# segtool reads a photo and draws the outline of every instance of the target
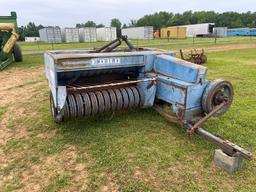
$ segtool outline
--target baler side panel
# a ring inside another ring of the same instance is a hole
[[[205,67],[199,66],[182,60],[171,56],[165,55],[159,55],[158,57],[157,55],[154,64],[154,69],[156,73],[159,73],[168,76],[172,78],[181,80],[190,83],[200,83],[198,82],[205,80],[200,78],[205,77],[207,70]]]
[[[168,103],[172,104],[172,109],[175,113],[179,111],[179,108],[184,111],[184,119],[191,119],[197,115],[202,113],[201,101],[204,90],[208,82],[204,80],[207,72],[207,70],[205,67],[199,66],[170,56],[164,55],[160,55],[156,57],[154,64],[154,70],[150,74],[157,77],[157,86],[156,97]]]
[[[48,80],[50,91],[51,89],[51,94],[52,94],[55,107],[59,106],[58,105],[57,99],[58,101],[57,92],[58,85],[57,82],[57,73],[55,67],[53,58],[51,57],[46,53],[44,55],[45,66],[45,70],[46,76]]]

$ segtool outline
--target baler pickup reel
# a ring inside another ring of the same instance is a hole
[[[174,53],[169,51],[153,49],[135,48],[130,44],[126,37],[122,37],[101,48],[94,50],[71,50],[49,51],[45,53],[45,69],[50,89],[50,97],[51,109],[53,118],[56,122],[60,122],[79,117],[88,116],[111,111],[122,110],[137,107],[145,108],[148,107],[153,107],[164,117],[169,121],[180,123],[186,129],[189,136],[195,133],[216,144],[228,155],[239,155],[246,159],[252,159],[252,154],[244,149],[240,147],[213,135],[202,129],[201,126],[209,117],[223,115],[229,108],[233,99],[233,88],[230,82],[223,80],[216,80],[210,81],[206,80],[207,68],[176,58]],[[116,49],[123,41],[127,43],[128,49]]]

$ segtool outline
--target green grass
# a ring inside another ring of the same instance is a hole
[[[170,39],[169,41],[166,39],[143,40],[131,40],[132,43],[137,47],[151,47],[166,48],[175,49],[179,48],[198,47],[206,47],[219,45],[238,44],[242,44],[255,43],[256,39],[255,37],[227,37],[225,38],[217,38],[217,42],[215,45],[215,39],[213,38],[193,38],[181,39],[180,40],[174,39]],[[55,44],[39,42],[29,42],[31,43],[23,42],[18,42],[21,46],[24,53],[40,52],[40,51],[64,49],[85,48],[93,48],[102,46],[106,44],[106,42],[102,42],[82,43],[59,43]]]
[[[191,141],[186,137],[185,132],[179,125],[168,123],[152,109],[138,109],[125,112],[118,112],[111,114],[103,114],[92,117],[73,120],[59,125],[55,124],[52,120],[49,108],[47,83],[41,75],[34,83],[24,83],[24,86],[17,89],[26,91],[32,89],[35,96],[28,100],[23,100],[15,104],[15,110],[24,109],[24,115],[16,116],[9,124],[9,131],[15,133],[14,137],[5,144],[1,146],[7,159],[4,169],[0,169],[5,178],[2,187],[3,191],[12,191],[16,189],[26,189],[26,186],[39,184],[42,191],[77,191],[81,189],[83,184],[86,185],[86,191],[99,191],[106,187],[111,191],[115,189],[119,191],[256,191],[256,159],[246,162],[242,170],[230,175],[217,168],[212,162],[215,146],[196,135]],[[256,125],[255,121],[256,117],[256,49],[245,49],[208,53],[208,62],[205,66],[209,69],[208,79],[222,78],[230,81],[234,84],[235,97],[232,107],[224,116],[217,118],[212,118],[203,126],[209,131],[239,144],[256,154]],[[14,69],[27,70],[28,75],[42,66],[43,62],[43,57],[39,55],[24,56],[24,63],[15,63],[7,68],[10,72]],[[26,135],[15,139],[21,126],[26,128]],[[11,106],[5,106],[0,115],[9,111]],[[28,171],[29,181],[24,182],[24,174]],[[77,165],[85,165],[85,169],[76,169]],[[35,174],[39,168],[39,174]],[[38,81],[43,84],[37,85]]]

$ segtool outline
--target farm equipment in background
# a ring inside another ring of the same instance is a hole
[[[17,17],[15,12],[11,12],[11,16],[0,16],[0,70],[2,70],[7,66],[14,61],[18,62],[22,61],[22,55],[21,50],[19,46],[16,42],[18,40],[19,36],[17,32]]]
[[[201,125],[207,121],[210,117],[223,115],[229,108],[233,99],[233,88],[230,82],[223,80],[216,80],[210,81],[206,80],[207,68],[176,58],[173,52],[158,49],[140,48],[134,48],[128,41],[126,37],[122,37],[101,48],[94,50],[69,50],[49,51],[44,54],[46,76],[49,82],[50,94],[50,104],[53,118],[57,123],[79,117],[94,115],[105,112],[128,109],[136,107],[146,108],[152,107],[169,121],[180,123],[186,129],[189,137],[196,133],[208,140],[218,145],[223,151],[231,156],[239,154],[243,158],[248,159],[252,159],[252,154],[244,149],[234,144],[215,136],[201,128]],[[128,45],[128,49],[115,49],[120,45],[122,40]]]
[[[203,49],[200,51],[196,49],[193,49],[187,54],[186,55],[182,49],[180,49],[180,56],[182,60],[188,61],[192,63],[199,64],[199,65],[203,64],[207,62],[207,56],[205,54],[204,49]]]

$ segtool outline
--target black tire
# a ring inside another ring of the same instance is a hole
[[[22,53],[20,46],[17,44],[15,44],[13,49],[13,53],[14,59],[16,62],[21,62],[23,60]]]

